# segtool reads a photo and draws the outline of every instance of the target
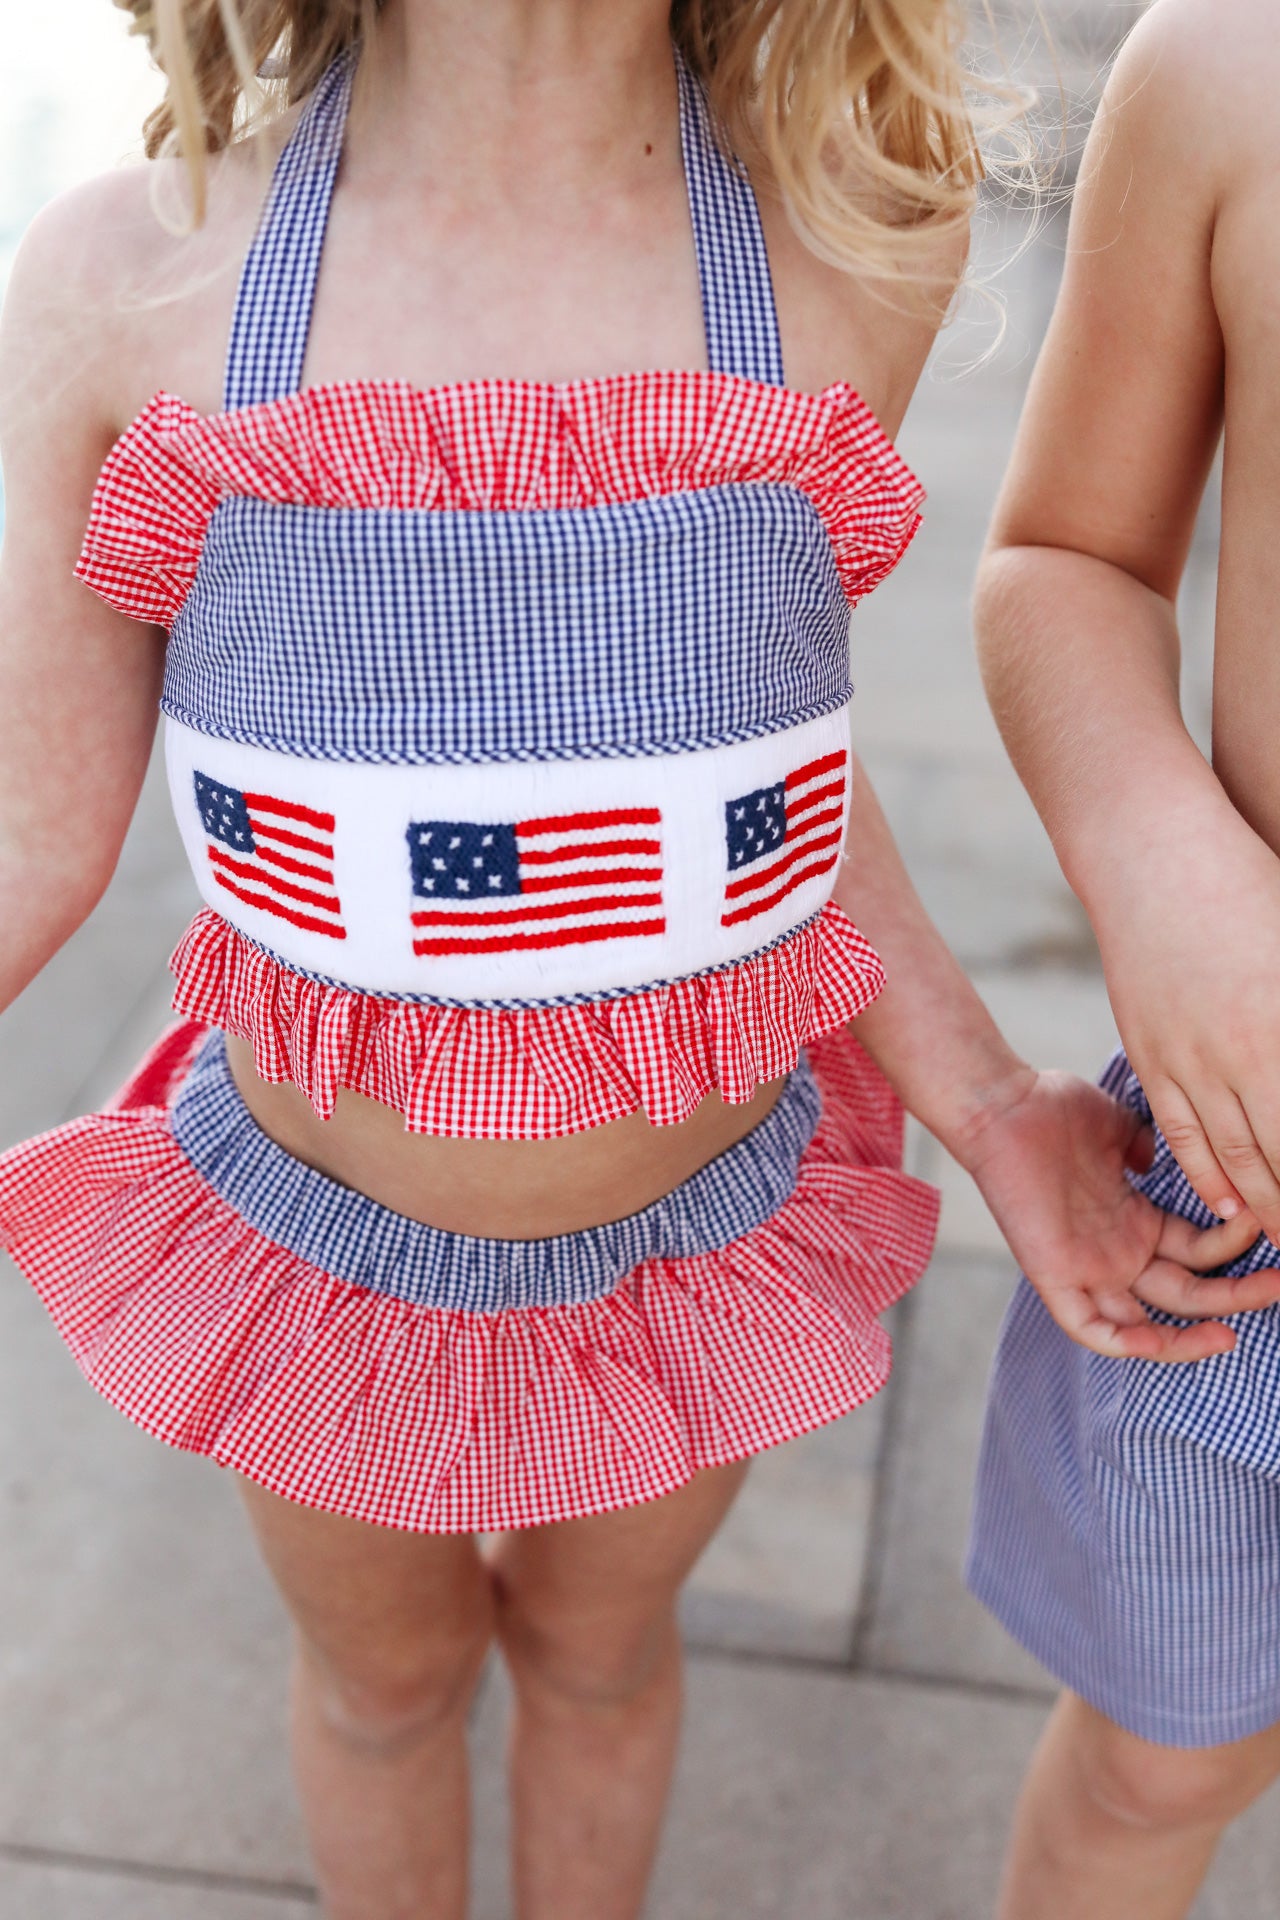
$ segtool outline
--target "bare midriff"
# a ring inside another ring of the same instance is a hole
[[[446,1231],[521,1241],[574,1231],[624,1217],[653,1203],[746,1136],[770,1112],[786,1083],[781,1079],[760,1087],[748,1103],[733,1105],[711,1092],[684,1123],[657,1128],[640,1112],[562,1139],[525,1141],[468,1140],[409,1133],[397,1112],[354,1091],[340,1091],[332,1119],[322,1121],[296,1086],[267,1084],[254,1071],[251,1047],[229,1035],[228,1058],[237,1087],[258,1127],[296,1158],[397,1213]]]

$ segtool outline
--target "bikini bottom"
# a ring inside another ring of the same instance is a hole
[[[901,1171],[902,1117],[894,1094],[847,1030],[813,1044],[772,1110],[747,1136],[653,1204],[619,1221],[549,1238],[517,1242],[447,1233],[397,1214],[295,1159],[256,1127],[229,1073],[223,1034],[186,1021],[159,1041],[110,1110],[73,1121],[0,1155],[0,1240],[33,1284],[86,1377],[121,1412],[164,1442],[205,1455],[296,1502],[376,1523],[425,1532],[493,1531],[586,1515],[661,1497],[703,1469],[746,1457],[844,1415],[877,1391],[890,1373],[890,1339],[877,1318],[924,1270],[934,1241],[936,1194]]]

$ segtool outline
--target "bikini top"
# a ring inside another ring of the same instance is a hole
[[[102,471],[77,575],[118,609],[169,629],[162,703],[174,811],[206,907],[175,957],[179,1006],[253,1039],[260,1073],[301,1084],[324,1113],[343,1084],[393,1104],[421,1131],[524,1137],[571,1132],[642,1105],[657,1122],[681,1119],[712,1085],[734,1100],[793,1064],[802,1041],[860,1011],[882,982],[876,956],[830,901],[849,809],[849,607],[891,570],[917,526],[922,492],[864,403],[845,385],[814,396],[787,389],[760,213],[745,175],[721,149],[702,85],[677,59],[681,136],[711,370],[646,372],[556,384],[494,379],[421,389],[393,380],[298,387],[355,68],[348,56],[317,86],[280,158],[234,306],[223,411],[209,418],[161,392],[119,439]]]

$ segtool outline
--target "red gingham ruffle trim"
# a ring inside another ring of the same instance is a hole
[[[684,1121],[713,1088],[734,1104],[794,1068],[802,1045],[851,1021],[877,997],[885,981],[880,958],[841,909],[830,903],[814,921],[761,955],[716,973],[603,1001],[529,1010],[453,1009],[383,998],[320,983],[287,969],[206,908],[197,915],[173,956],[176,1011],[252,1044],[257,1072],[267,1082],[297,1084],[323,1119],[332,1115],[339,1087],[356,1090],[403,1114],[408,1130],[456,1137],[526,1139],[569,1136],[642,1109],[656,1126]]]
[[[0,1238],[29,1277],[89,1381],[131,1420],[171,1445],[201,1453],[296,1501],[384,1525],[433,1532],[506,1530],[632,1505],[672,1491],[701,1469],[750,1455],[845,1414],[881,1387],[890,1369],[890,1339],[875,1317],[911,1286],[930,1258],[937,1195],[900,1172],[901,1114],[890,1089],[847,1034],[811,1050],[825,1108],[792,1197],[768,1222],[718,1253],[644,1262],[610,1296],[586,1305],[480,1314],[415,1307],[330,1276],[261,1236],[210,1189],[173,1140],[165,1109],[202,1030],[186,1027],[110,1112],[73,1122],[0,1156]]]
[[[852,604],[890,573],[917,529],[924,493],[862,398],[843,383],[815,396],[712,372],[653,372],[562,384],[488,380],[421,390],[402,382],[353,382],[308,388],[276,401],[205,417],[167,392],[157,395],[117,442],[100,474],[77,576],[113,605],[136,618],[170,626],[193,580],[210,517],[221,499],[237,495],[309,507],[501,511],[592,507],[723,485],[765,482],[792,485],[809,496],[827,528],[844,588]]]

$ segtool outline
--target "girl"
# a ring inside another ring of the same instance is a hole
[[[1280,570],[1273,531],[1279,438],[1275,92],[1280,74],[1273,6],[1241,0],[1228,13],[1208,0],[1157,0],[1116,67],[1089,150],[1074,213],[1066,277],[982,570],[977,611],[987,683],[1007,741],[1097,931],[1126,1057],[1113,1061],[1103,1083],[1162,1132],[1143,1190],[1169,1212],[1202,1222],[1251,1208],[1267,1234],[1233,1272],[1280,1265],[1280,1038],[1275,991],[1280,935],[1280,783],[1274,746],[1280,679],[1274,629]],[[1280,1772],[1280,1314],[1274,1309],[1241,1326],[1236,1349],[1176,1376],[1130,1359],[1089,1357],[1063,1341],[1024,1286],[1004,1331],[989,1410],[969,1575],[977,1593],[1066,1686],[1023,1791],[1001,1910],[1003,1920],[1171,1920],[1189,1910],[1224,1827]],[[1225,464],[1211,768],[1181,720],[1175,600],[1199,501],[1225,420]]]
[[[915,529],[921,493],[890,444],[960,268],[977,163],[948,0],[390,0],[376,12],[341,0],[162,0],[137,10],[170,82],[151,135],[161,209],[189,182],[197,230],[180,239],[156,219],[145,173],[115,175],[51,209],[14,272],[1,367],[10,509],[0,620],[0,995],[11,1000],[91,907],[115,861],[163,702],[174,809],[207,904],[174,957],[181,1024],[110,1110],[14,1150],[0,1165],[0,1230],[95,1386],[146,1429],[232,1468],[297,1629],[295,1760],[327,1912],[344,1920],[456,1920],[466,1905],[465,1708],[495,1639],[514,1676],[515,1899],[526,1920],[625,1920],[641,1907],[672,1761],[679,1707],[676,1593],[759,1450],[850,1410],[885,1380],[889,1346],[875,1319],[928,1260],[935,1202],[900,1170],[900,1094],[974,1171],[1066,1326],[1108,1351],[1187,1359],[1231,1346],[1229,1330],[1151,1324],[1141,1303],[1208,1315],[1276,1299],[1275,1279],[1196,1282],[1187,1264],[1226,1257],[1256,1230],[1228,1227],[1204,1245],[1125,1187],[1140,1127],[1094,1089],[1037,1076],[1010,1054],[925,920],[848,753],[847,607],[891,569]],[[262,122],[279,155],[265,200],[260,141],[241,133]],[[254,71],[269,59],[282,104],[272,116]]]

